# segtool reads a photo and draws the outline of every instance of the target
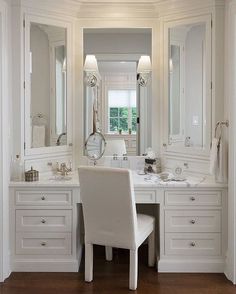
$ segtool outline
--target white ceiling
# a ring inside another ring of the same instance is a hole
[[[168,0],[127,0],[129,1],[125,0],[74,0],[74,2],[90,4],[91,3],[96,3],[94,2],[99,3],[128,3],[126,4],[131,3],[157,3],[166,1]]]

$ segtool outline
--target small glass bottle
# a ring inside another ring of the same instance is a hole
[[[13,161],[12,168],[12,180],[15,181],[22,181],[23,177],[23,165],[22,163],[19,155],[16,155],[16,157]]]

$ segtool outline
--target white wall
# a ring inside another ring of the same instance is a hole
[[[105,53],[114,54],[137,54],[141,53],[144,54],[151,55],[152,42],[152,38],[151,34],[143,33],[119,33],[121,34],[113,33],[84,33],[84,50],[85,54],[107,54]]]
[[[10,10],[7,2],[0,0],[0,282],[7,278],[10,273],[9,256],[9,192],[8,188],[9,182],[10,160],[10,125],[9,120],[10,98],[10,82],[9,84],[10,76],[10,39],[8,38],[10,30]]]
[[[228,249],[226,259],[226,264],[225,273],[228,279],[230,279],[236,285],[236,179],[236,138],[235,134],[236,130],[236,121],[235,117],[236,109],[236,39],[236,0],[227,0],[225,23],[225,42],[226,46],[225,51],[225,97],[224,101],[225,105],[225,114],[229,119],[229,177],[228,186],[229,184],[228,193]]]
[[[31,113],[32,117],[36,116],[38,113],[42,113],[46,118],[46,146],[50,146],[50,83],[50,71],[49,42],[48,35],[41,29],[37,25],[33,24],[30,30],[30,46],[32,54],[32,64],[31,87]]]

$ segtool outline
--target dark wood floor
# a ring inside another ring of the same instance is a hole
[[[10,277],[2,284],[0,284],[0,294],[95,294],[129,294],[133,292],[128,290],[128,251],[122,250],[115,250],[114,255],[114,260],[111,262],[105,262],[102,248],[96,248],[95,252],[94,269],[94,281],[91,283],[85,283],[83,273],[83,265],[79,273],[12,273]],[[146,260],[147,250],[145,245],[139,252],[139,271],[138,290],[133,293],[145,294],[232,294],[236,294],[236,287],[232,283],[227,280],[223,274],[159,274],[152,268],[148,268]]]

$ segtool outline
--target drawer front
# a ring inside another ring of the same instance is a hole
[[[20,233],[16,233],[16,254],[33,255],[70,255],[72,251],[71,246],[71,233],[24,233],[18,232]]]
[[[71,191],[37,191],[31,190],[33,191],[16,191],[16,196],[15,194],[16,200],[16,205],[32,205],[30,206],[39,205],[45,206],[52,205],[67,206],[71,205],[72,201],[72,198]]]
[[[217,233],[165,233],[165,252],[167,255],[190,256],[219,256],[221,253],[221,234]]]
[[[166,191],[165,194],[165,205],[180,206],[188,205],[195,206],[220,206],[221,204],[221,192],[219,191],[186,191],[182,190],[184,191]]]
[[[33,232],[71,232],[72,226],[72,210],[16,210],[16,231]]]
[[[136,203],[156,203],[156,191],[154,190],[135,190],[135,199]]]
[[[175,210],[177,211],[169,210],[165,210],[165,232],[221,232],[221,211],[213,210],[208,211],[190,210]]]

